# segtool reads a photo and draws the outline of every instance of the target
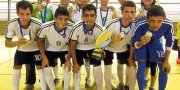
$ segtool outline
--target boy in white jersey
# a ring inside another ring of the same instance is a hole
[[[104,76],[105,80],[105,85],[107,89],[108,90],[112,90],[111,85],[111,77],[110,79],[112,72],[112,67],[113,53],[115,53],[117,54],[118,64],[117,72],[119,81],[119,86],[118,90],[132,90],[134,89],[136,77],[135,76],[135,68],[129,68],[128,66],[128,62],[127,60],[129,56],[129,52],[128,45],[130,43],[133,31],[134,24],[133,21],[134,18],[136,13],[136,6],[134,2],[130,1],[125,1],[122,7],[122,18],[118,18],[113,20],[107,25],[106,30],[113,30],[112,39],[111,43],[107,46],[105,48],[105,52],[107,56],[104,60],[105,66]],[[124,68],[124,63],[127,67],[126,68],[126,83],[124,84],[123,76]]]
[[[110,6],[108,6],[108,1],[110,0],[100,0],[101,2],[101,7],[97,9],[97,17],[96,22],[100,24],[102,27],[106,27],[110,20],[114,19],[115,17],[116,19],[116,15],[114,7]]]
[[[51,90],[55,90],[55,86],[53,82],[52,66],[53,68],[55,65],[55,60],[57,60],[57,58],[60,58],[61,62],[61,64],[64,64],[68,53],[68,41],[70,33],[72,29],[73,24],[69,22],[68,23],[69,15],[68,10],[64,7],[58,7],[55,13],[54,20],[54,21],[49,22],[42,25],[40,30],[38,34],[38,46],[40,50],[42,57],[42,66],[44,69],[45,78],[48,85]],[[64,90],[69,90],[70,78],[70,72],[67,70],[70,70],[70,65],[64,69]],[[70,63],[70,59],[67,59],[69,60],[65,63]],[[46,40],[47,44],[45,46],[45,42]]]
[[[52,11],[53,13],[53,17],[55,14],[55,12],[58,7],[63,7],[67,8],[70,13],[70,7],[69,0],[59,0],[59,4],[58,5],[54,5],[54,4],[49,7]],[[56,65],[57,66],[53,67],[53,71],[56,78],[54,80],[55,84],[58,84],[60,80],[59,72],[59,68],[57,60],[58,61],[57,59],[56,61]],[[62,78],[62,86],[64,86],[64,82]],[[62,67],[64,66],[63,64]],[[64,60],[63,62],[65,62]],[[69,14],[69,16],[70,16],[70,15]],[[70,19],[70,18],[69,17],[69,19]],[[61,61],[62,61],[62,60],[61,59]]]
[[[70,50],[72,55],[73,63],[74,81],[76,81],[76,83],[74,83],[75,90],[80,90],[80,77],[81,79],[80,71],[81,64],[82,66],[84,62],[83,59],[85,58],[90,60],[90,64],[92,64],[94,69],[93,71],[94,79],[96,83],[97,87],[97,90],[102,90],[103,82],[103,77],[101,67],[101,61],[96,60],[91,57],[93,51],[95,47],[95,43],[97,38],[102,31],[102,28],[96,23],[95,22],[97,15],[96,7],[95,6],[91,4],[88,4],[84,6],[82,11],[83,17],[82,15],[83,21],[80,22],[75,24],[75,25],[73,28],[73,30],[70,39],[71,37],[70,44]]]
[[[76,23],[82,20],[82,8],[91,1],[89,0],[81,0],[79,5],[76,5],[73,10],[71,14],[71,19],[73,23]]]
[[[21,1],[17,3],[16,7],[19,18],[16,18],[8,22],[7,31],[5,43],[5,46],[11,48],[18,46],[18,48],[15,54],[13,70],[13,90],[19,90],[19,85],[21,74],[21,69],[23,64],[36,64],[40,76],[41,86],[42,90],[46,90],[46,85],[44,77],[43,71],[41,68],[41,58],[39,50],[37,46],[36,38],[36,34],[37,32],[40,28],[41,22],[31,17],[33,9],[31,4],[27,1]],[[14,35],[15,35],[19,38],[18,39],[17,41],[12,41]],[[26,88],[32,90],[33,90],[33,86],[32,88]]]
[[[74,6],[70,7],[74,9],[71,9],[71,19],[73,23],[76,23],[82,21],[82,8],[91,1],[89,0],[75,0],[75,4],[77,5],[72,5]],[[88,88],[90,87],[90,82],[91,84],[90,79],[90,71],[91,69],[89,59],[85,58],[84,57],[85,67],[87,75],[85,79],[85,87]]]

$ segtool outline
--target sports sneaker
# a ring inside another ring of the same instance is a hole
[[[123,90],[124,89],[124,85],[121,83],[120,83],[117,88],[117,90]]]
[[[26,84],[26,88],[25,86],[24,90],[34,90],[34,84]]]
[[[56,78],[54,80],[54,84],[57,85],[60,81],[60,79]]]
[[[152,87],[149,87],[149,90],[156,90]]]
[[[144,79],[144,88],[146,88],[148,86],[149,78],[148,79]]]
[[[48,85],[46,86],[47,90],[51,90],[50,89]]]
[[[86,77],[86,79],[85,82],[86,80],[85,84],[85,88],[90,88],[90,83],[91,83],[89,79],[88,81]]]
[[[124,88],[124,90],[129,90],[129,86],[125,85]]]

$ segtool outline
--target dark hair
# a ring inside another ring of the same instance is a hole
[[[60,15],[69,16],[69,12],[68,12],[67,8],[59,6],[56,10],[55,13],[54,17],[55,16],[56,17]]]
[[[17,1],[16,8],[18,14],[19,12],[19,8],[20,8],[24,10],[28,8],[29,8],[32,15],[33,9],[32,4],[30,2],[23,0],[18,2]]]
[[[161,17],[166,18],[166,15],[164,10],[161,6],[157,5],[152,6],[148,11],[147,14],[147,18],[150,18],[152,16],[163,16]]]
[[[153,0],[152,4],[150,5],[153,6],[156,4],[156,0]],[[145,6],[142,0],[141,1],[141,7],[142,5],[145,9],[144,5]]]
[[[125,7],[135,7],[135,11],[136,9],[136,4],[132,1],[125,1],[123,5],[122,6],[121,10],[124,10]]]
[[[83,8],[82,13],[84,16],[84,12],[87,10],[93,10],[97,16],[97,11],[95,6],[92,4],[86,4]]]

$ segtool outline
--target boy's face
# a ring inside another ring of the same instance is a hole
[[[131,7],[125,6],[125,7],[122,11],[123,19],[128,22],[130,22],[134,19],[136,12],[136,8],[135,7]]]
[[[108,4],[108,0],[99,0],[101,1],[101,5],[107,5]]]
[[[94,10],[85,10],[83,16],[82,15],[83,19],[84,23],[85,22],[87,26],[91,26],[94,25],[95,21],[96,21],[96,17],[97,17]]]
[[[150,16],[148,19],[148,23],[151,30],[156,31],[162,26],[164,20],[163,16]]]
[[[58,28],[61,30],[66,27],[68,23],[69,17],[64,15],[59,15],[56,17],[54,17],[55,22]]]
[[[30,22],[31,18],[31,14],[32,16],[30,9],[29,8],[25,9],[19,8],[18,12],[17,13],[19,17],[20,21],[22,25],[26,25]]]

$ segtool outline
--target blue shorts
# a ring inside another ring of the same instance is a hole
[[[36,65],[41,65],[42,60],[41,55],[39,51],[35,51],[29,52],[19,51],[17,50],[15,54],[14,62],[14,66],[25,64],[33,64],[34,63]]]
[[[154,46],[148,47],[148,49],[149,61],[152,62],[157,62],[158,61],[163,62],[164,61],[165,53],[162,46],[158,45],[160,46],[155,45],[157,46],[152,47]]]
[[[61,65],[64,64],[68,53],[68,51],[55,52],[53,51],[46,51],[46,55],[48,59],[49,63],[49,66],[55,67],[57,64],[56,65],[57,61],[55,61],[59,58],[60,58],[61,64]]]
[[[96,60],[91,57],[92,55],[93,48],[92,50],[77,50],[76,48],[76,53],[77,61],[79,65],[80,66],[84,64],[83,58],[84,59],[89,59],[90,60],[90,64],[93,65],[97,66],[101,65],[101,60]]]

